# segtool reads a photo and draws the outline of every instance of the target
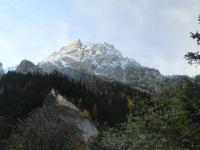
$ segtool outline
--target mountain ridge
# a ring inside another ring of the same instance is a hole
[[[101,44],[99,43],[82,43],[80,39],[77,39],[73,41],[67,46],[63,47],[58,51],[53,52],[46,60],[40,62],[39,65],[49,62],[60,67],[73,67],[72,60],[73,62],[83,66],[80,67],[87,67],[87,70],[96,74],[98,74],[98,71],[106,65],[113,66],[113,67],[120,66],[124,68],[126,64],[127,65],[131,63],[136,67],[141,67],[141,65],[137,62],[135,60],[123,57],[122,53],[118,50],[112,45],[105,42]]]
[[[147,90],[154,90],[159,83],[164,77],[158,70],[146,67],[144,67],[134,60],[123,56],[121,52],[112,45],[105,42],[103,43],[92,43],[86,42],[82,43],[80,39],[76,39],[66,46],[62,47],[60,50],[56,51],[51,54],[47,58],[40,62],[36,65],[29,61],[25,60],[21,61],[21,62],[16,68],[15,72],[20,72],[25,74],[30,72],[31,73],[37,73],[35,72],[44,73],[51,73],[55,71],[59,72],[72,78],[76,80],[81,80],[85,82],[94,82],[94,77],[92,76],[97,76],[104,79],[109,80],[113,80],[135,87]]]
[[[157,70],[141,66],[138,62],[133,59],[128,58],[123,56],[121,52],[112,45],[105,42],[103,43],[91,43],[87,42],[83,44],[80,39],[77,39],[73,41],[67,46],[63,47],[59,50],[54,52],[46,59],[40,62],[37,66],[45,72],[50,72],[55,69],[60,72],[67,74],[66,71],[64,73],[63,70],[67,70],[70,68],[80,72],[84,72],[98,76],[104,77],[106,78],[115,80],[123,83],[130,84],[137,87],[138,86],[144,88],[152,88],[152,81],[155,85],[159,80],[162,80],[164,76]],[[151,79],[151,83],[146,83],[150,81]]]

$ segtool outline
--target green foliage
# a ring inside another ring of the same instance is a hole
[[[122,124],[112,128],[104,128],[102,129],[100,134],[98,138],[95,142],[91,144],[91,149],[94,150],[125,150],[129,148],[131,143],[132,142],[127,132],[126,123],[123,124]]]
[[[24,121],[20,121],[17,131],[13,134],[7,143],[7,145],[6,149],[9,150],[65,150],[69,149],[80,150],[79,146],[80,146],[76,140],[76,139],[73,134],[73,129],[67,126],[59,119],[59,113],[52,109],[52,110],[43,109],[38,112],[33,114]]]
[[[122,85],[116,82],[101,83],[101,81],[95,84],[84,85],[80,82],[76,82],[58,74],[44,75],[33,75],[29,74],[25,75],[14,73],[9,73],[0,79],[0,114],[1,138],[5,138],[9,136],[11,128],[10,125],[15,125],[18,118],[25,118],[35,109],[43,105],[43,101],[51,89],[55,88],[64,96],[73,103],[83,110],[83,116],[89,117],[100,124],[100,134],[97,140],[91,145],[91,149],[97,150],[146,149],[200,149],[200,100],[200,78],[191,79],[183,76],[164,80],[158,91],[150,96],[147,93],[132,89],[125,85]],[[8,149],[32,149],[66,149],[75,149],[66,146],[75,146],[70,130],[61,123],[55,112],[40,112],[19,123],[17,132],[9,139]],[[128,116],[127,122],[121,124],[117,124],[126,120]],[[6,145],[4,140],[1,144]],[[56,137],[58,141],[51,137]]]
[[[189,64],[200,64],[200,56],[199,51],[195,52],[189,52],[185,55],[185,59],[187,60]],[[200,33],[199,35],[198,31],[195,33],[191,33],[191,38],[192,38],[197,41],[197,44],[200,45]],[[200,22],[200,15],[198,21]]]
[[[184,56],[187,61],[188,61],[188,63],[192,65],[193,64],[200,64],[200,56],[199,51],[195,52],[189,52]]]
[[[0,121],[4,122],[0,126],[5,130],[0,130],[0,142],[2,138],[3,139],[8,138],[12,130],[15,126],[19,119],[25,119],[31,111],[37,108],[42,106],[45,99],[47,95],[48,95],[52,88],[56,89],[62,95],[77,106],[82,110],[87,110],[90,115],[91,119],[99,124],[108,124],[109,126],[113,126],[118,123],[125,121],[127,116],[129,113],[128,102],[128,98],[136,97],[136,99],[141,99],[141,97],[148,97],[148,94],[133,89],[125,85],[121,84],[117,82],[104,82],[99,79],[94,82],[87,85],[83,84],[79,81],[75,81],[70,79],[66,76],[61,75],[57,73],[41,75],[42,74],[26,74],[26,75],[13,72],[9,72],[0,79]]]
[[[96,145],[100,150],[108,149],[124,149],[122,147],[127,147],[125,149],[162,149],[166,150],[173,149],[200,149],[200,124],[199,120],[200,114],[200,104],[199,100],[200,96],[199,85],[195,82],[191,82],[187,80],[183,80],[176,85],[170,86],[161,92],[156,94],[152,96],[153,98],[148,101],[145,100],[141,101],[136,101],[136,108],[134,113],[129,119],[127,123],[122,125],[121,128],[114,128],[107,130],[103,130],[102,136],[99,140]]]

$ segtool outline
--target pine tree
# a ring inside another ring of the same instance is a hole
[[[189,52],[185,55],[185,59],[187,60],[189,64],[200,64],[200,56],[199,51],[195,52]],[[196,33],[192,33],[191,31],[191,38],[192,38],[197,41],[197,45],[200,45],[200,33],[197,31]],[[200,14],[199,17],[198,21],[200,22]]]

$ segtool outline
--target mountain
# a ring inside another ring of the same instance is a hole
[[[40,62],[36,65],[31,62],[27,60],[23,60],[16,68],[12,68],[11,71],[16,71],[16,72],[25,74],[29,73],[51,73],[55,71],[66,75],[71,78],[76,80],[80,80],[86,83],[90,82],[91,83],[97,82],[100,78],[105,81],[112,81],[114,80],[126,84],[130,85],[132,87],[142,89],[149,91],[156,90],[159,86],[162,80],[165,78],[158,70],[146,67],[144,67],[134,60],[123,56],[121,52],[112,45],[107,43],[84,43],[79,39],[72,41],[69,45],[64,47],[59,50],[54,52],[48,57],[44,60]],[[8,69],[3,71],[8,73],[9,69]]]
[[[30,72],[31,73],[35,73],[39,72],[42,73],[42,70],[39,68],[34,64],[30,61],[26,60],[22,60],[24,61],[20,61],[22,62],[17,66],[15,71],[18,73],[21,73],[26,74]]]
[[[77,136],[78,139],[82,142],[86,144],[87,144],[92,141],[93,138],[97,137],[98,133],[98,131],[95,125],[87,118],[83,118],[81,110],[75,105],[70,102],[64,97],[57,92],[53,88],[45,100],[42,109],[46,109],[48,113],[49,119],[52,120],[53,116],[51,116],[51,114],[55,115],[66,125],[64,126],[68,126],[68,131],[70,128],[73,132],[73,136]],[[71,129],[73,128],[74,130]]]
[[[139,63],[132,59],[124,57],[120,51],[116,49],[113,45],[106,43],[98,44],[100,43],[82,43],[80,39],[72,41],[69,45],[62,48],[58,51],[54,52],[46,59],[40,62],[38,66],[42,70],[49,73],[56,70],[65,74],[72,74],[72,76],[77,73],[80,74],[82,73],[91,74],[109,79],[115,80],[124,83],[129,84],[135,87],[143,88],[148,89],[154,88],[153,86],[157,84],[163,77],[158,70],[152,69],[145,67],[141,66]],[[78,76],[81,78],[83,76]]]
[[[4,71],[0,62],[0,75],[4,74],[0,79],[0,150],[14,150],[18,149],[22,150],[37,149],[47,150],[48,149],[76,149],[81,150],[96,149],[100,150],[107,149],[162,149],[198,149],[200,138],[199,134],[200,106],[199,100],[200,76],[193,78],[186,76],[163,76],[158,70],[144,67],[132,59],[126,58],[114,46],[107,43],[99,44],[83,43],[79,40],[75,40],[68,46],[64,47],[60,50],[55,52],[46,59],[36,65],[28,60],[23,60],[16,68],[11,68],[12,71]]]
[[[78,39],[73,41],[67,46],[62,48],[57,52],[52,53],[47,59],[38,64],[42,67],[48,64],[50,64],[54,66],[56,66],[56,68],[68,68],[68,67],[77,69],[78,70],[84,70],[93,74],[106,76],[115,75],[114,72],[118,68],[123,69],[127,67],[128,66],[141,67],[141,65],[135,61],[131,59],[125,58],[122,56],[121,52],[117,50],[114,46],[107,43],[100,44],[82,43],[81,43],[80,39]]]

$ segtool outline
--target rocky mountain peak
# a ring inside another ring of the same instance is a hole
[[[33,65],[35,64],[30,61],[25,59],[21,61],[20,64],[20,65],[25,64]]]
[[[35,64],[28,60],[22,60],[18,66],[17,65],[16,72],[26,74],[30,72],[31,73],[35,73],[40,71],[40,70]]]
[[[115,67],[119,67],[123,68],[126,63],[129,62],[134,66],[137,67],[141,65],[132,59],[124,58],[121,52],[114,47],[113,45],[106,43],[82,43],[80,39],[76,40],[72,41],[69,45],[62,48],[58,51],[51,54],[47,59],[43,61],[39,64],[44,64],[48,62],[56,66],[61,67],[73,67],[74,65],[78,65],[87,70],[90,72],[96,73],[96,71],[99,72],[98,70],[102,68],[108,67],[108,66],[113,68]]]
[[[142,66],[137,62],[133,59],[124,57],[122,53],[111,44],[105,42],[103,43],[93,43],[83,42],[79,39],[75,39],[77,40],[72,41],[69,45],[62,48],[58,51],[54,52],[45,60],[39,63],[38,66],[40,68],[45,72],[50,72],[56,69],[56,70],[68,75],[75,73],[70,73],[70,69],[75,70],[79,72],[85,72],[90,74],[99,76],[125,83],[132,84],[135,86],[140,85],[144,86],[140,83],[145,83],[144,87],[148,87],[148,83],[153,80],[156,84],[158,80],[162,79],[163,76],[156,70],[147,68]]]
[[[80,39],[76,39],[72,41],[71,41],[69,45],[69,49],[80,49],[82,44],[81,45],[81,40]]]

